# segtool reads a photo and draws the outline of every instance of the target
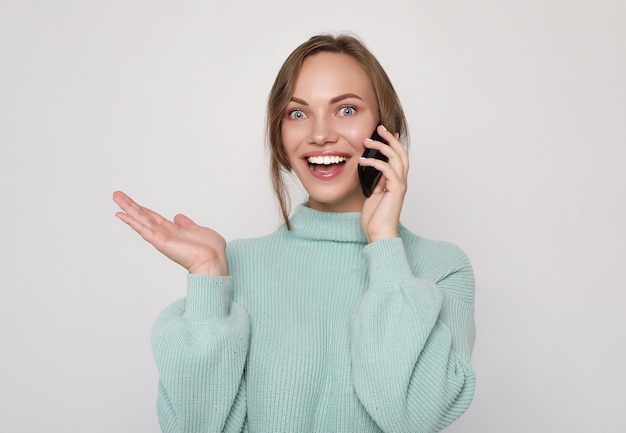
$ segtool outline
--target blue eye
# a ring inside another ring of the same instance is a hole
[[[302,110],[298,109],[290,110],[288,114],[289,118],[296,120],[304,119],[306,116],[304,112]]]
[[[349,116],[353,116],[356,112],[356,108],[352,106],[345,106],[340,108],[340,115],[348,117]]]

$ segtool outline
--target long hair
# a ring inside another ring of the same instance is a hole
[[[286,107],[293,95],[298,77],[304,60],[308,57],[321,52],[328,52],[348,55],[355,59],[362,67],[372,84],[378,104],[380,122],[393,132],[398,132],[402,143],[408,146],[408,132],[405,115],[398,97],[388,76],[373,54],[367,49],[361,41],[352,36],[343,34],[336,36],[324,34],[314,36],[296,48],[288,57],[279,71],[270,92],[267,105],[266,132],[266,141],[270,151],[270,171],[274,192],[279,202],[281,213],[287,228],[292,228],[289,221],[290,205],[290,200],[283,176],[292,170],[282,140],[282,123]]]

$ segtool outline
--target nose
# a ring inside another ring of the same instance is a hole
[[[310,143],[321,146],[331,143],[337,142],[337,134],[331,120],[327,118],[323,117],[318,117],[313,120],[311,128]]]

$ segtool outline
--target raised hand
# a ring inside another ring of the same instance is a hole
[[[123,211],[116,212],[116,216],[128,225],[159,251],[172,260],[187,269],[191,274],[218,275],[228,275],[228,269],[225,252],[226,242],[217,232],[208,228],[199,226],[186,216],[178,213],[171,222],[154,211],[139,205],[120,190],[113,193],[113,199]]]
[[[399,141],[397,134],[393,134],[381,125],[377,127],[379,135],[389,143],[389,145],[369,139],[365,139],[365,147],[376,149],[388,157],[389,161],[385,162],[374,158],[361,159],[359,163],[364,166],[371,166],[381,171],[382,176],[370,197],[365,200],[361,215],[361,226],[367,237],[369,242],[398,236],[398,226],[403,203],[407,188],[407,178],[409,166],[409,160],[407,152]]]

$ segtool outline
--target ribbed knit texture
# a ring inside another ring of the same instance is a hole
[[[448,243],[425,240],[400,227],[400,238],[382,240],[368,245],[360,226],[360,213],[322,213],[301,205],[292,217],[292,231],[282,228],[267,237],[229,242],[227,249],[230,277],[188,276],[188,297],[171,305],[159,317],[153,329],[153,348],[160,377],[158,413],[163,432],[248,432],[263,433],[338,432],[437,432],[459,417],[471,403],[476,379],[469,362],[475,336],[473,315],[474,281],[471,266],[463,251]]]

